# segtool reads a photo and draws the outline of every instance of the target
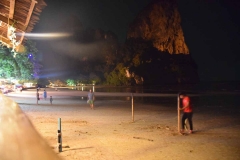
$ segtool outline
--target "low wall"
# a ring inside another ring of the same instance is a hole
[[[21,110],[17,103],[11,100],[7,97],[0,93],[0,159],[3,160],[55,160],[59,160],[60,158],[34,128],[34,127],[28,118]]]

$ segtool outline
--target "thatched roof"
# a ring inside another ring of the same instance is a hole
[[[0,0],[0,43],[1,41],[3,45],[5,45],[9,47],[13,47],[13,41],[12,41],[10,36],[11,32],[10,26],[14,27],[16,29],[13,33],[23,33],[19,35],[21,36],[16,36],[15,40],[19,43],[21,44],[23,42],[24,38],[24,34],[27,33],[31,32],[36,24],[39,20],[39,16],[42,11],[47,5],[44,1],[45,0]]]

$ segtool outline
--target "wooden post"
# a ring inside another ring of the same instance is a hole
[[[132,122],[134,122],[134,110],[133,97],[133,93],[132,95]]]
[[[57,134],[58,138],[58,148],[59,152],[62,152],[62,140],[61,127],[61,118],[59,118],[58,121],[58,130]]]
[[[178,118],[178,131],[180,134],[180,121],[181,123],[180,118],[180,94],[178,94],[177,100],[177,104]]]

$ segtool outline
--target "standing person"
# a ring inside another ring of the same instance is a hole
[[[52,104],[53,99],[51,95],[50,97],[50,103],[52,106]]]
[[[47,97],[47,93],[45,89],[44,90],[44,98],[46,101]]]
[[[40,99],[38,89],[36,95],[37,101],[37,105],[38,103],[38,102]]]
[[[185,121],[187,118],[190,126],[190,130],[189,133],[192,133],[193,131],[193,125],[192,121],[193,111],[192,106],[190,102],[190,97],[186,95],[180,95],[180,98],[182,98],[182,108],[178,108],[181,110],[183,110],[182,121],[182,128],[181,132],[183,133],[184,131]]]
[[[90,90],[88,94],[88,102],[90,105],[91,109],[94,109],[94,94],[90,88]]]

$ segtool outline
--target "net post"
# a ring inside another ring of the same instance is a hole
[[[61,118],[58,118],[58,129],[57,133],[58,139],[58,151],[61,152],[62,152],[62,139],[61,126]]]

